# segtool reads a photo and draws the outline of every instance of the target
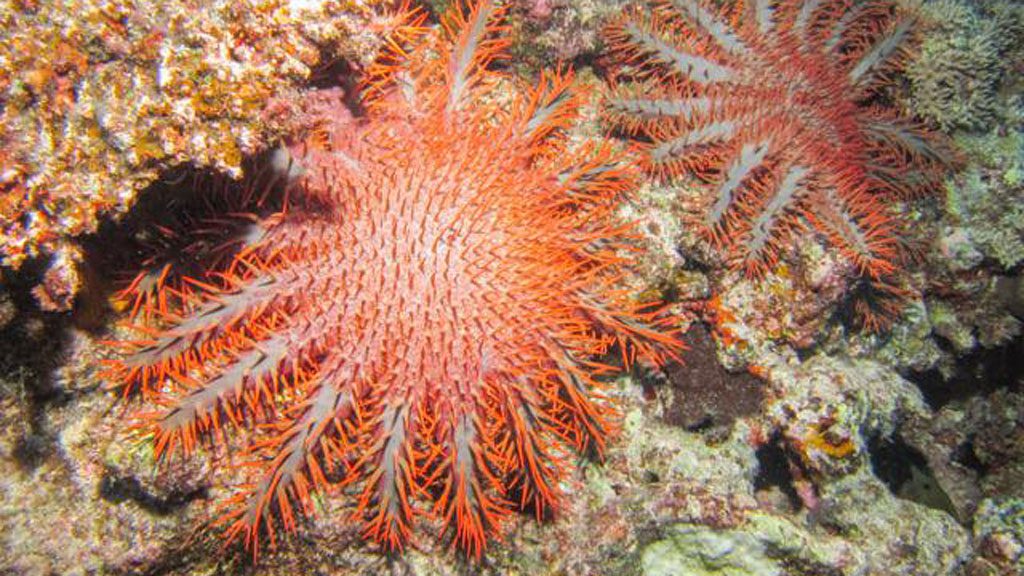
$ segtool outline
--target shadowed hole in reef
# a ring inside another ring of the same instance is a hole
[[[47,408],[66,404],[80,394],[93,392],[103,385],[99,382],[79,383],[73,388],[65,388],[52,376],[65,359],[74,328],[97,334],[106,328],[112,317],[109,298],[113,292],[124,287],[146,261],[162,252],[176,256],[186,272],[191,272],[180,248],[224,239],[226,235],[243,229],[239,227],[224,226],[224,217],[234,205],[221,197],[242,191],[239,184],[226,176],[184,165],[170,170],[140,193],[132,209],[118,221],[104,220],[97,233],[78,239],[86,258],[77,266],[81,284],[72,309],[66,312],[43,312],[32,292],[44,279],[51,258],[43,257],[28,261],[17,271],[4,271],[0,311],[6,318],[0,327],[0,397],[17,399],[19,425],[27,423],[23,434],[13,442],[12,457],[24,470],[33,470],[55,453],[56,432],[50,429]],[[175,237],[173,233],[178,225],[193,225],[222,234],[219,239]],[[215,227],[194,217],[196,213],[212,219],[221,218],[220,227]],[[276,202],[267,202],[267,210],[274,209]],[[161,230],[172,234],[162,236]],[[216,196],[213,191],[225,192]]]
[[[936,411],[953,401],[962,400],[972,396],[985,395],[997,389],[1005,387],[1012,391],[1020,391],[1023,382],[1024,366],[1024,336],[1018,336],[1003,346],[992,348],[979,348],[970,354],[958,358],[956,362],[956,372],[949,378],[944,377],[938,369],[921,372],[912,373],[907,377],[918,386],[930,407]]]
[[[802,506],[802,501],[794,485],[794,480],[790,467],[790,460],[781,445],[779,438],[774,437],[770,442],[758,448],[755,453],[758,463],[757,473],[754,479],[754,492],[766,492],[777,489],[786,498],[786,502],[793,511],[799,511]]]
[[[173,491],[162,497],[157,496],[145,490],[137,478],[129,477],[118,477],[107,471],[102,478],[99,487],[99,495],[102,500],[116,504],[130,500],[135,502],[142,508],[148,512],[159,515],[167,515],[187,505],[194,500],[207,498],[207,488],[199,488],[189,491]]]
[[[268,216],[280,210],[282,202],[282,178],[271,159],[272,151],[243,161],[243,174],[238,180],[214,170],[196,168],[186,164],[168,170],[139,194],[131,210],[117,221],[105,221],[96,234],[84,238],[81,242],[100,282],[95,290],[104,302],[115,292],[126,287],[137,273],[148,271],[156,278],[163,266],[168,265],[180,276],[202,277],[208,265],[229,260],[241,247],[244,239],[259,235],[254,220]]]
[[[24,471],[33,471],[55,453],[55,434],[50,428],[46,415],[46,407],[64,405],[73,398],[75,392],[65,389],[54,377],[54,371],[64,359],[70,336],[69,327],[73,318],[71,313],[43,312],[31,291],[41,283],[49,263],[49,258],[39,258],[26,262],[18,271],[4,270],[3,274],[0,305],[5,318],[0,330],[0,398],[11,401],[12,410],[0,414],[0,425],[22,432],[14,441],[11,454],[15,463]],[[16,422],[4,421],[12,417]]]
[[[307,83],[309,88],[320,90],[327,89],[340,88],[344,94],[343,101],[345,105],[352,114],[357,117],[364,116],[366,112],[361,96],[359,82],[360,75],[348,61],[337,58],[325,58],[312,72]]]
[[[15,461],[24,471],[31,471],[35,469],[44,462],[47,457],[54,453],[54,438],[30,432],[21,436],[15,441],[14,448],[12,452]]]
[[[937,482],[923,454],[895,435],[889,439],[876,436],[869,439],[868,448],[871,465],[875,476],[885,483],[891,492],[897,497],[946,512],[956,519],[957,515],[953,503]]]
[[[979,476],[984,476],[989,472],[989,467],[979,459],[975,447],[975,441],[972,439],[969,440],[957,446],[951,455],[951,460],[978,473]]]

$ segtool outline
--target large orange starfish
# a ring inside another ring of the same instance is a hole
[[[418,517],[436,519],[454,546],[478,557],[512,511],[530,510],[540,519],[559,509],[572,451],[601,456],[616,413],[596,376],[620,369],[597,359],[618,345],[628,362],[637,354],[655,361],[678,345],[672,330],[659,327],[667,318],[618,286],[630,255],[630,230],[613,216],[630,179],[610,149],[594,143],[572,146],[561,135],[578,114],[569,74],[545,75],[534,89],[513,91],[503,104],[497,86],[512,83],[488,67],[504,54],[500,10],[486,0],[469,8],[452,7],[436,30],[409,28],[369,76],[365,97],[368,115],[358,128],[329,114],[319,117],[315,134],[291,150],[289,209],[255,225],[242,252],[206,277],[148,299],[138,283],[131,293],[158,327],[139,321],[148,336],[130,343],[111,369],[126,394],[139,395],[162,408],[146,420],[158,457],[193,451],[201,440],[220,437],[227,428],[256,428],[252,482],[228,501],[224,521],[229,539],[242,538],[255,554],[264,533],[274,538],[277,524],[294,531],[297,512],[310,513],[313,493],[346,485],[365,536],[394,551],[406,545]]]

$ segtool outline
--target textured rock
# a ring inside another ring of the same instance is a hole
[[[239,176],[243,155],[262,148],[278,127],[262,113],[272,98],[286,93],[309,77],[322,56],[368,62],[381,42],[373,28],[386,27],[386,20],[374,16],[362,0],[287,2],[280,0],[248,0],[240,3],[217,0],[148,1],[51,0],[40,2],[1,2],[0,12],[0,264],[17,269],[26,259],[54,255],[54,266],[38,298],[45,309],[69,310],[79,284],[73,268],[82,258],[73,237],[96,231],[102,216],[123,214],[131,205],[136,193],[169,168],[182,164],[209,167]]]

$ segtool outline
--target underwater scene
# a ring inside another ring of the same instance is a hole
[[[0,0],[0,575],[251,575],[998,576],[1024,574],[1024,1],[1004,0]]]

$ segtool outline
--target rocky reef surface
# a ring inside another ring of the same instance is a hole
[[[371,11],[372,2],[255,0],[242,2],[204,1],[145,1],[109,2],[88,0],[6,1],[0,3],[0,186],[0,265],[17,270],[29,259],[48,259],[48,272],[36,290],[40,306],[51,311],[69,310],[84,279],[79,265],[86,259],[76,238],[96,231],[102,219],[120,216],[132,206],[139,191],[159,178],[173,178],[176,166],[205,166],[239,177],[244,156],[260,151],[280,133],[271,103],[343,59],[362,66],[372,60],[381,42],[376,30],[387,25],[385,14]]]
[[[570,506],[551,522],[522,521],[476,565],[425,538],[399,556],[386,557],[365,543],[331,501],[256,564],[236,549],[223,550],[215,530],[207,530],[225,487],[212,482],[213,453],[156,467],[151,446],[124,423],[132,407],[110,394],[97,374],[116,315],[109,309],[110,281],[90,282],[78,278],[110,271],[97,261],[92,272],[80,265],[97,240],[79,241],[113,213],[129,212],[136,195],[173,195],[177,180],[204,167],[237,174],[243,159],[283,130],[266,108],[301,87],[318,63],[338,57],[361,63],[371,59],[376,39],[360,9],[326,2],[280,2],[234,10],[225,4],[162,29],[124,48],[109,29],[147,6],[118,4],[120,17],[106,18],[107,4],[84,7],[76,35],[34,2],[8,2],[0,12],[8,42],[47,41],[40,31],[73,39],[47,70],[23,57],[3,56],[4,142],[29,133],[4,151],[3,203],[23,198],[39,203],[4,208],[6,259],[0,296],[0,572],[22,574],[450,574],[941,575],[990,576],[1024,573],[1024,279],[1024,103],[1020,52],[1024,42],[1024,7],[1013,1],[937,0],[923,3],[923,44],[889,97],[922,121],[951,135],[964,159],[939,193],[901,208],[914,223],[916,261],[908,267],[907,309],[886,333],[854,331],[846,324],[846,270],[813,235],[802,239],[786,263],[759,282],[716,266],[697,236],[681,224],[686,190],[647,183],[623,214],[643,233],[642,289],[660,293],[691,318],[684,363],[656,370],[640,368],[614,382],[610,393],[623,411],[622,430],[603,463],[589,462],[572,479]],[[528,76],[561,60],[572,61],[598,101],[602,22],[622,8],[615,0],[530,0],[512,4],[514,72]],[[41,237],[6,225],[44,204],[55,218]],[[157,71],[178,62],[188,93],[156,90]],[[197,89],[237,90],[239,100],[197,110]],[[120,90],[96,91],[105,82],[163,96],[167,114],[142,115],[160,104]],[[211,49],[242,38],[268,59],[234,56]],[[60,281],[40,292],[50,274],[78,277],[69,295]],[[580,130],[594,135],[605,130],[595,110]],[[15,260],[46,252],[51,257],[12,269]],[[275,34],[245,32],[256,17]],[[175,3],[158,3],[163,11],[185,9]]]

